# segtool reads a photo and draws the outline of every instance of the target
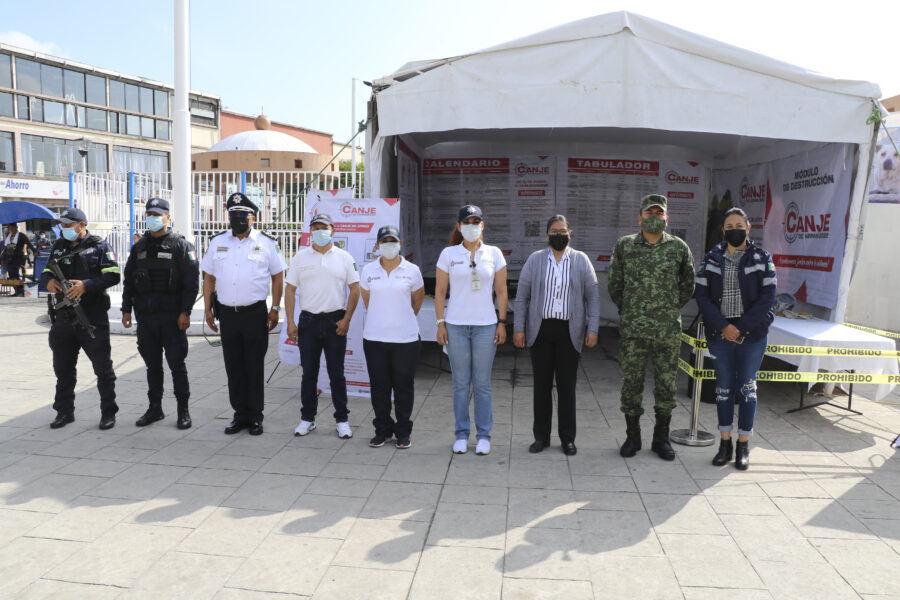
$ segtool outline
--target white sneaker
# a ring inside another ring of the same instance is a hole
[[[303,420],[301,420],[300,424],[295,428],[294,433],[295,436],[304,436],[317,428],[315,422],[311,422]]]
[[[454,454],[463,454],[467,452],[467,440],[463,439],[459,439],[454,442],[452,450]]]
[[[340,422],[336,424],[338,436],[342,439],[347,439],[351,438],[353,434],[348,422]]]
[[[489,454],[491,449],[490,440],[484,439],[479,439],[476,446],[475,453],[478,455],[485,455]]]

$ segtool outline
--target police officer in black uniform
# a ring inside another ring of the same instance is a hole
[[[137,426],[142,427],[163,419],[162,401],[164,376],[162,361],[163,350],[172,375],[174,391],[177,403],[177,429],[188,429],[192,424],[188,408],[190,392],[187,369],[185,364],[188,348],[186,331],[190,325],[190,314],[199,289],[199,266],[193,245],[182,236],[169,230],[170,217],[168,200],[153,197],[145,203],[148,230],[132,248],[124,270],[122,302],[122,325],[131,328],[133,308],[137,322],[137,347],[146,364],[149,406],[145,414],[136,421]]]
[[[74,404],[76,380],[76,366],[79,350],[83,349],[91,361],[97,381],[101,407],[100,430],[113,428],[118,407],[115,400],[115,375],[111,358],[108,312],[110,301],[106,289],[117,284],[121,276],[115,255],[105,240],[89,234],[84,212],[77,208],[68,208],[62,212],[56,222],[62,226],[62,236],[53,246],[49,260],[56,260],[64,276],[73,286],[65,292],[68,298],[79,301],[93,332],[80,325],[71,306],[51,311],[51,323],[49,343],[53,353],[53,367],[57,380],[54,405],[57,415],[50,427],[56,429],[74,421]],[[57,280],[49,266],[42,272],[40,284],[52,293],[62,292],[61,282]]]
[[[24,280],[24,268],[28,261],[29,251],[33,257],[35,251],[34,247],[26,235],[18,230],[17,222],[6,224],[8,235],[2,240],[3,246],[0,256],[0,263],[7,268],[7,278],[13,280]],[[16,285],[16,296],[24,296],[24,285]]]

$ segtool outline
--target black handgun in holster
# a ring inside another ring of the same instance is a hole
[[[90,322],[81,304],[80,300],[67,297],[67,293],[74,285],[65,276],[57,261],[53,259],[48,262],[47,268],[52,271],[54,278],[59,282],[62,292],[51,293],[48,297],[48,303],[51,322],[55,322],[56,318],[63,315],[66,320],[73,321],[88,332],[91,338],[95,338],[94,332],[95,328]]]

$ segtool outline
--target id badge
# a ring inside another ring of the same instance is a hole
[[[475,271],[473,271],[471,279],[471,287],[472,291],[481,291],[481,278],[479,274]]]
[[[561,314],[563,311],[564,305],[563,307],[563,302],[561,298],[554,298],[552,310],[555,313]]]

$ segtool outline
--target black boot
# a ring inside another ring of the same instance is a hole
[[[675,459],[675,452],[669,441],[669,428],[671,419],[671,415],[662,415],[657,412],[651,449],[661,458],[667,461],[671,461]]]
[[[736,445],[735,462],[735,467],[739,470],[747,470],[749,466],[749,449],[748,445],[749,441],[737,441]]]
[[[731,438],[727,439],[721,439],[718,451],[711,463],[715,466],[722,466],[726,464],[731,460],[733,453],[733,442]]]
[[[136,426],[143,427],[163,419],[165,416],[161,408],[161,404],[159,403],[151,402],[147,410],[135,423]]]
[[[632,457],[642,448],[640,424],[639,423],[640,415],[630,416],[626,415],[626,433],[627,437],[620,450],[621,457]]]
[[[191,428],[192,422],[188,407],[188,401],[177,401],[177,420],[176,425],[178,429],[186,429]]]

